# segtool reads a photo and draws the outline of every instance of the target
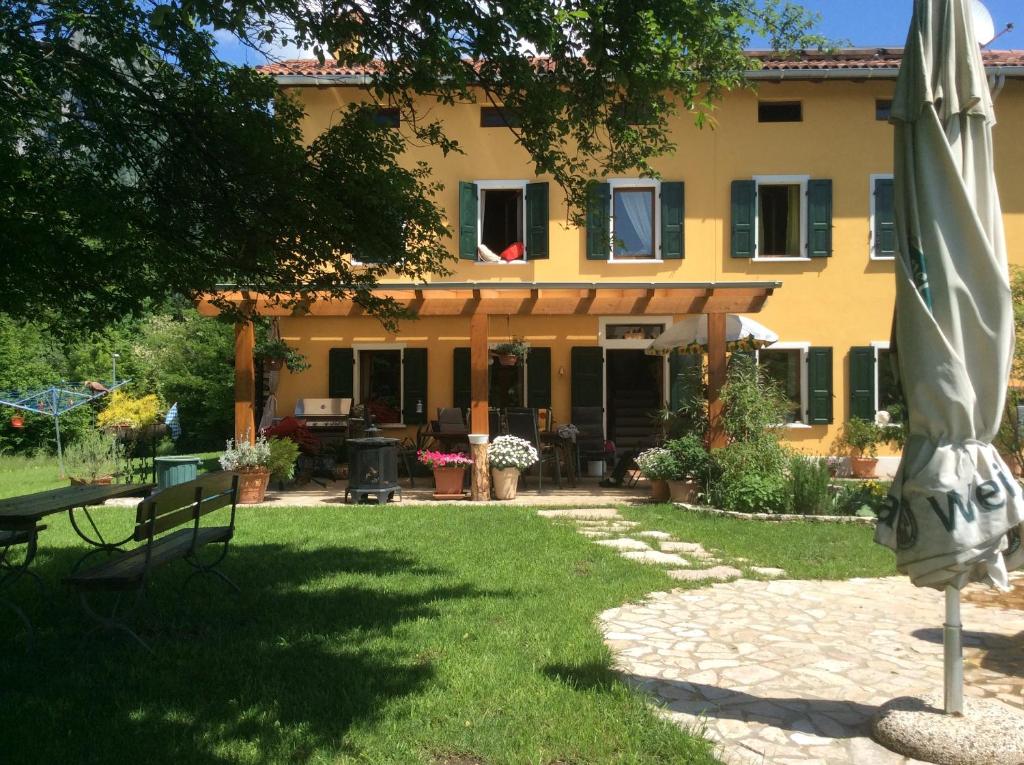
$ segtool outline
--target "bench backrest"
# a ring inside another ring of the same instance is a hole
[[[217,471],[188,482],[169,487],[152,494],[138,505],[136,523],[133,538],[137,541],[144,541],[173,528],[187,524],[197,526],[200,517],[216,510],[230,506],[232,510],[231,524],[233,525],[237,491],[238,475],[227,471]]]

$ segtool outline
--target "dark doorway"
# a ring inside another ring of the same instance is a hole
[[[663,405],[664,376],[664,361],[662,357],[646,355],[642,349],[607,349],[606,354],[607,430],[609,439],[614,442],[617,450],[643,448],[654,444],[657,430],[651,416]]]

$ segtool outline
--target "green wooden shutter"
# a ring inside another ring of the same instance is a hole
[[[827,424],[833,422],[833,386],[832,359],[833,353],[831,347],[810,347],[807,353],[807,374],[808,396],[807,424]]]
[[[683,182],[662,182],[661,187],[661,259],[681,259],[685,257],[685,194]]]
[[[549,195],[547,182],[527,184],[525,201],[526,207],[526,256],[528,260],[549,259]]]
[[[807,189],[808,207],[807,226],[807,249],[809,257],[831,257],[832,253],[832,180],[809,180]]]
[[[851,348],[849,357],[850,417],[857,417],[868,420],[873,420],[875,412],[875,385],[876,381],[875,364],[875,349],[869,346]]]
[[[477,260],[478,234],[478,188],[475,183],[462,181],[459,185],[459,259]]]
[[[756,183],[752,180],[737,180],[732,182],[731,189],[731,257],[736,258],[753,258],[755,254],[756,187]]]
[[[329,350],[328,365],[328,396],[332,398],[353,398],[354,382],[354,350],[350,348],[334,348]]]
[[[471,376],[470,347],[456,347],[453,352],[453,392],[452,405],[463,410],[469,409],[471,405]]]
[[[669,398],[669,408],[673,411],[680,409],[687,397],[695,393],[695,386],[700,384],[698,376],[702,370],[702,355],[698,353],[692,353],[684,354],[674,353],[669,356],[670,389]]]
[[[526,362],[527,382],[527,406],[535,408],[551,408],[551,347],[530,347]]]
[[[572,347],[571,352],[571,407],[603,407],[604,387],[604,368],[603,351],[602,347],[589,346],[585,347]]]
[[[874,182],[874,212],[873,253],[874,257],[894,257],[896,252],[896,238],[894,204],[894,183],[892,178],[876,178]]]
[[[428,373],[426,348],[406,348],[403,353],[403,419],[405,424],[420,424],[426,422]]]
[[[589,191],[587,209],[587,231],[586,258],[592,260],[608,260],[610,249],[610,186],[606,183],[592,185]]]

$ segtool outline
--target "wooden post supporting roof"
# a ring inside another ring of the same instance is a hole
[[[713,449],[724,447],[726,443],[726,435],[722,421],[722,412],[723,406],[720,395],[725,382],[727,365],[726,350],[726,313],[708,313],[708,325],[708,446]]]
[[[235,324],[235,353],[234,418],[235,422],[234,435],[236,443],[246,440],[251,443],[255,440],[255,367],[254,361],[255,331],[251,320]]]
[[[472,315],[470,321],[470,353],[471,389],[470,431],[474,434],[489,434],[489,359],[488,336],[489,319],[488,314],[481,310],[476,310]],[[488,501],[490,497],[489,469],[486,444],[473,444],[471,448],[474,464],[472,474],[471,496],[474,501]]]

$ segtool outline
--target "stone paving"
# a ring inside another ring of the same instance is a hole
[[[897,696],[926,697],[942,689],[942,592],[914,588],[905,577],[831,582],[741,579],[743,571],[723,562],[699,543],[677,540],[664,531],[633,531],[637,525],[605,510],[595,517],[590,509],[541,511],[556,521],[574,523],[580,533],[632,560],[665,567],[670,578],[693,582],[733,579],[704,588],[652,593],[645,602],[612,609],[600,615],[602,630],[626,681],[652,694],[664,716],[721,744],[719,755],[729,765],[911,765],[919,762],[893,753],[868,738],[869,722],[879,706]],[[990,698],[1024,711],[1024,574],[1014,575],[1012,593],[1002,596],[975,585],[965,589],[963,611],[967,705],[971,698]],[[747,566],[748,571],[767,578],[786,576],[781,568]],[[729,563],[743,565],[746,559],[732,559]]]

